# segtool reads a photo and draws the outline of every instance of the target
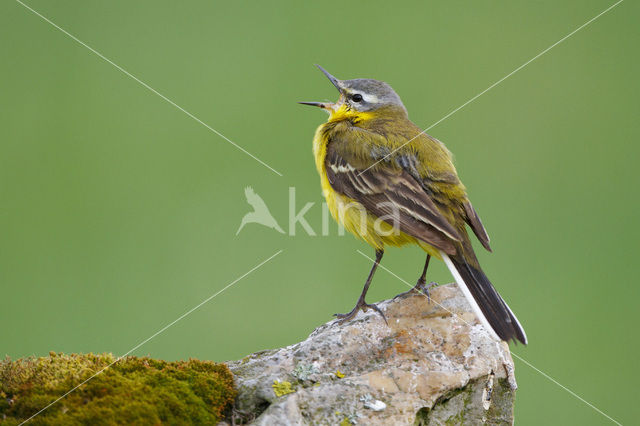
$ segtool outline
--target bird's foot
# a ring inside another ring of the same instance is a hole
[[[364,298],[360,298],[355,306],[349,313],[343,314],[337,313],[333,315],[338,319],[337,323],[342,324],[351,320],[355,317],[360,310],[365,311],[365,313],[368,309],[372,309],[378,313],[384,320],[388,326],[388,323],[386,317],[380,308],[379,308],[374,304],[369,304],[365,302]]]
[[[437,286],[438,284],[434,282],[431,282],[427,285],[425,280],[419,279],[416,285],[411,289],[405,292],[399,294],[392,299],[395,300],[399,298],[403,298],[409,295],[420,295],[418,294],[426,295],[430,304],[431,300],[429,290],[432,288]]]

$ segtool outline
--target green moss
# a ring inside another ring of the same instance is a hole
[[[9,425],[18,424],[110,364],[114,364],[44,411],[30,422],[35,425],[76,424],[107,425],[112,424],[183,424],[187,423],[214,424],[221,420],[224,412],[233,403],[236,393],[233,387],[233,376],[224,364],[196,360],[169,362],[147,358],[129,357],[118,360],[112,355],[77,354],[67,355],[51,353],[49,357],[29,358],[12,361],[8,358],[0,363],[0,423]]]

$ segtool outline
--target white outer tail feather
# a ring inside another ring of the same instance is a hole
[[[491,336],[495,338],[496,340],[501,341],[499,337],[495,332],[482,312],[478,304],[473,297],[464,281],[459,273],[446,253],[439,251],[444,261],[454,278],[458,286],[471,306],[478,319]]]
[[[526,345],[528,342],[528,340],[525,332],[524,329],[515,315],[506,302],[506,300],[504,303],[507,308],[511,314],[517,325],[521,331],[524,338],[524,344]]]
[[[500,337],[495,332],[482,312],[477,302],[476,302],[464,281],[447,254],[441,251],[439,251],[444,261],[454,278],[458,286],[471,306],[474,312],[482,324],[492,337],[499,341],[501,341]],[[516,323],[522,332],[526,345],[527,338],[523,328],[507,304],[504,302]]]

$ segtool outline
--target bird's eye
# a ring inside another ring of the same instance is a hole
[[[362,101],[363,99],[362,95],[358,94],[354,94],[351,98],[353,101],[358,103]]]

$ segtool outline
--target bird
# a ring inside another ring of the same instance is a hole
[[[320,66],[316,65],[339,91],[337,102],[298,102],[304,105],[319,107],[329,113],[329,120],[318,127],[313,138],[313,153],[324,196],[332,216],[350,232],[374,248],[376,256],[357,303],[349,313],[335,315],[341,323],[353,319],[359,311],[375,310],[386,320],[384,313],[374,304],[366,303],[365,298],[375,272],[382,259],[386,247],[417,245],[427,253],[422,273],[412,291],[424,293],[427,271],[431,257],[443,260],[480,322],[495,339],[527,344],[527,337],[521,324],[482,270],[473,249],[467,226],[486,250],[491,251],[489,236],[470,200],[453,163],[452,155],[443,143],[423,131],[409,119],[407,110],[398,95],[389,84],[378,80],[363,78],[339,80]]]
[[[280,233],[284,233],[284,232],[270,212],[262,198],[255,192],[251,186],[245,187],[245,196],[248,203],[253,207],[254,211],[248,213],[242,218],[240,226],[237,231],[236,236],[240,232],[247,223],[258,223],[276,230]]]

